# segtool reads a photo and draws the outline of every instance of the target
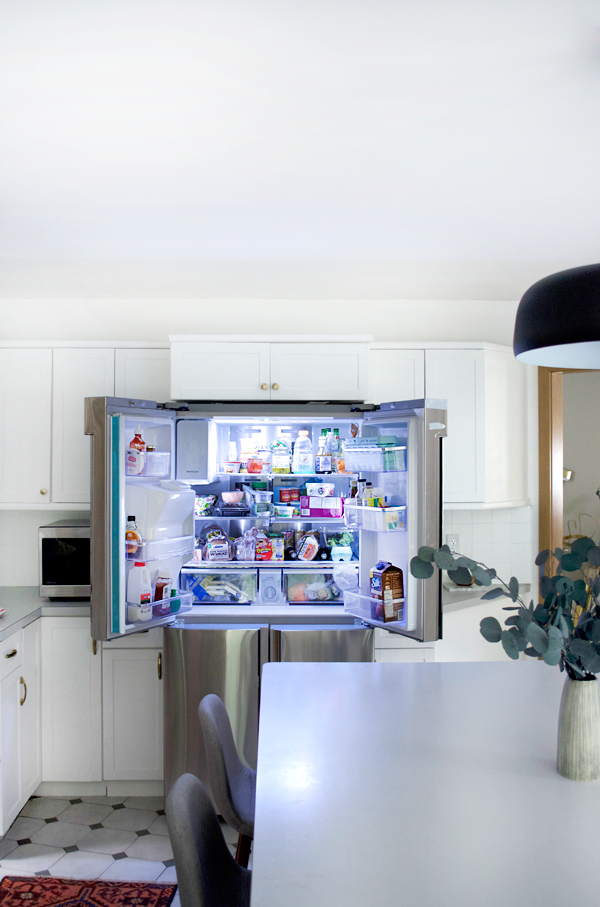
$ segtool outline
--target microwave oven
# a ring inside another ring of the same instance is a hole
[[[62,599],[89,599],[91,595],[90,576],[90,523],[89,518],[82,519],[61,520],[39,527],[39,594],[43,597]]]

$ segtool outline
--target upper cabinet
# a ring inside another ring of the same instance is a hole
[[[424,367],[425,355],[424,350],[372,348],[369,353],[369,402],[377,404],[384,402],[419,399],[425,397],[425,374]]]
[[[178,336],[171,338],[171,396],[174,400],[269,401],[364,401],[368,395],[368,337],[299,337],[193,338]]]
[[[36,504],[42,507],[50,503],[50,453],[52,390],[52,350],[47,349],[0,348],[0,503]]]
[[[170,382],[170,349],[149,349],[138,348],[134,349],[115,349],[115,396],[136,399],[146,399],[164,402],[171,399]]]
[[[90,501],[90,438],[84,434],[84,398],[90,396],[113,396],[115,384],[114,377],[114,349],[73,349],[54,349],[53,385],[52,454],[52,493],[51,498],[53,503],[85,503]]]

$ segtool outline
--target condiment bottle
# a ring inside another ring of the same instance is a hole
[[[146,444],[143,439],[141,433],[141,427],[139,422],[133,439],[130,443],[130,448],[134,448],[139,450],[143,453],[146,449]]]
[[[137,531],[137,526],[135,520],[135,514],[127,517],[127,520],[125,537],[126,541],[126,553],[128,557],[134,555],[137,551],[141,543],[140,537]]]
[[[155,589],[154,602],[170,598],[171,594],[172,583],[171,572],[165,568],[158,571]]]

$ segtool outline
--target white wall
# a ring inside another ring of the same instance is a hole
[[[564,497],[564,534],[568,534],[568,521],[576,521],[576,530],[579,534],[580,514],[589,514],[581,519],[581,533],[587,535],[593,534],[596,541],[600,541],[600,501],[596,493],[600,485],[600,372],[566,373],[563,378],[563,452],[564,468],[573,471],[572,481],[563,483]]]

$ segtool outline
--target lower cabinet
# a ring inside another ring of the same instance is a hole
[[[41,781],[40,705],[38,675],[40,663],[40,619],[3,641],[1,650],[0,715],[0,739],[2,804],[0,826],[0,834],[4,834]]]
[[[435,661],[435,648],[433,644],[427,645],[377,627],[374,632],[375,636],[374,640],[375,652],[374,658],[375,662],[388,663],[424,662]]]
[[[101,646],[95,646],[91,637],[89,617],[42,617],[42,781],[84,782],[102,780],[102,731]]]
[[[103,665],[103,752],[104,764],[103,775],[105,780],[163,780],[163,710],[162,649],[142,648],[104,648],[102,653]]]

